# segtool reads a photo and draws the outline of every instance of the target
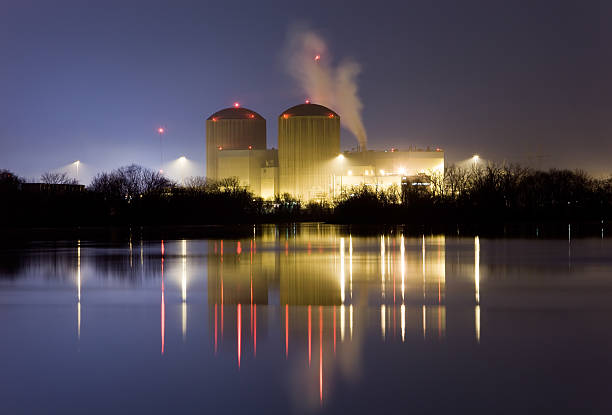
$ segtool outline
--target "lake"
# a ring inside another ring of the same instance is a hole
[[[5,246],[0,252],[0,412],[8,414],[57,413],[308,413],[608,413],[612,408],[612,240],[602,234],[578,239],[500,238],[402,234],[401,229],[382,233],[355,234],[346,227],[313,224],[290,226],[257,226],[240,238],[144,240],[135,231],[128,238],[31,242],[17,247]]]

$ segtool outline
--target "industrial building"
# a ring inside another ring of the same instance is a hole
[[[420,150],[415,148],[404,150],[396,149],[340,152],[340,115],[325,106],[307,102],[287,109],[278,116],[278,150],[266,148],[266,120],[259,114],[238,104],[212,114],[206,121],[207,178],[217,180],[229,177],[237,177],[242,185],[248,188],[255,194],[269,200],[278,195],[287,193],[305,202],[315,200],[331,200],[355,186],[367,185],[383,189],[393,185],[400,186],[407,178],[421,174],[442,174],[444,170],[444,153],[440,148]]]

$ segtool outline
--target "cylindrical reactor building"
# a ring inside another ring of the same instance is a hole
[[[340,152],[340,116],[330,109],[320,105],[309,103],[295,106],[286,110],[279,116],[278,131],[279,189],[281,194],[288,193],[305,201],[328,198],[332,190],[334,164]]]
[[[219,179],[217,166],[218,164],[218,152],[226,150],[266,150],[266,121],[262,116],[255,112],[246,108],[235,106],[218,111],[206,119],[206,174],[207,178],[216,180]]]

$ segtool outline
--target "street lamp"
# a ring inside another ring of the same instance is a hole
[[[472,161],[475,163],[479,161],[480,159],[479,155],[478,154],[474,154],[472,158]]]
[[[160,144],[160,162],[161,160],[160,173],[164,174],[163,173],[163,149],[162,138],[165,133],[165,128],[161,126],[159,128],[158,126],[157,133],[159,134]]]

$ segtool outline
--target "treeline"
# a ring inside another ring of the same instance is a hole
[[[47,174],[41,178],[42,185],[29,184],[8,170],[0,171],[0,226],[24,227],[136,225],[180,225],[262,223],[302,221],[324,221],[340,223],[405,224],[446,224],[526,222],[591,222],[608,221],[612,216],[612,178],[598,179],[580,171],[557,170],[537,171],[514,165],[503,166],[490,165],[465,169],[454,166],[447,167],[444,175],[423,176],[414,181],[384,189],[369,185],[343,189],[342,194],[335,201],[305,204],[286,194],[271,201],[264,201],[240,185],[236,177],[213,182],[201,177],[190,178],[180,185],[154,171],[135,165],[128,166],[97,175],[88,187],[80,186],[66,176]]]
[[[348,190],[335,205],[334,217],[338,222],[350,223],[358,220],[363,221],[398,223],[487,223],[598,221],[612,219],[612,177],[601,179],[594,178],[582,171],[559,170],[539,171],[516,165],[500,165],[490,164],[486,166],[463,168],[452,165],[446,168],[444,175],[431,175],[413,183],[407,182],[400,189],[393,187],[386,190],[379,190],[370,186],[363,186]],[[372,212],[368,217],[364,212]],[[423,182],[430,183],[426,187]]]

